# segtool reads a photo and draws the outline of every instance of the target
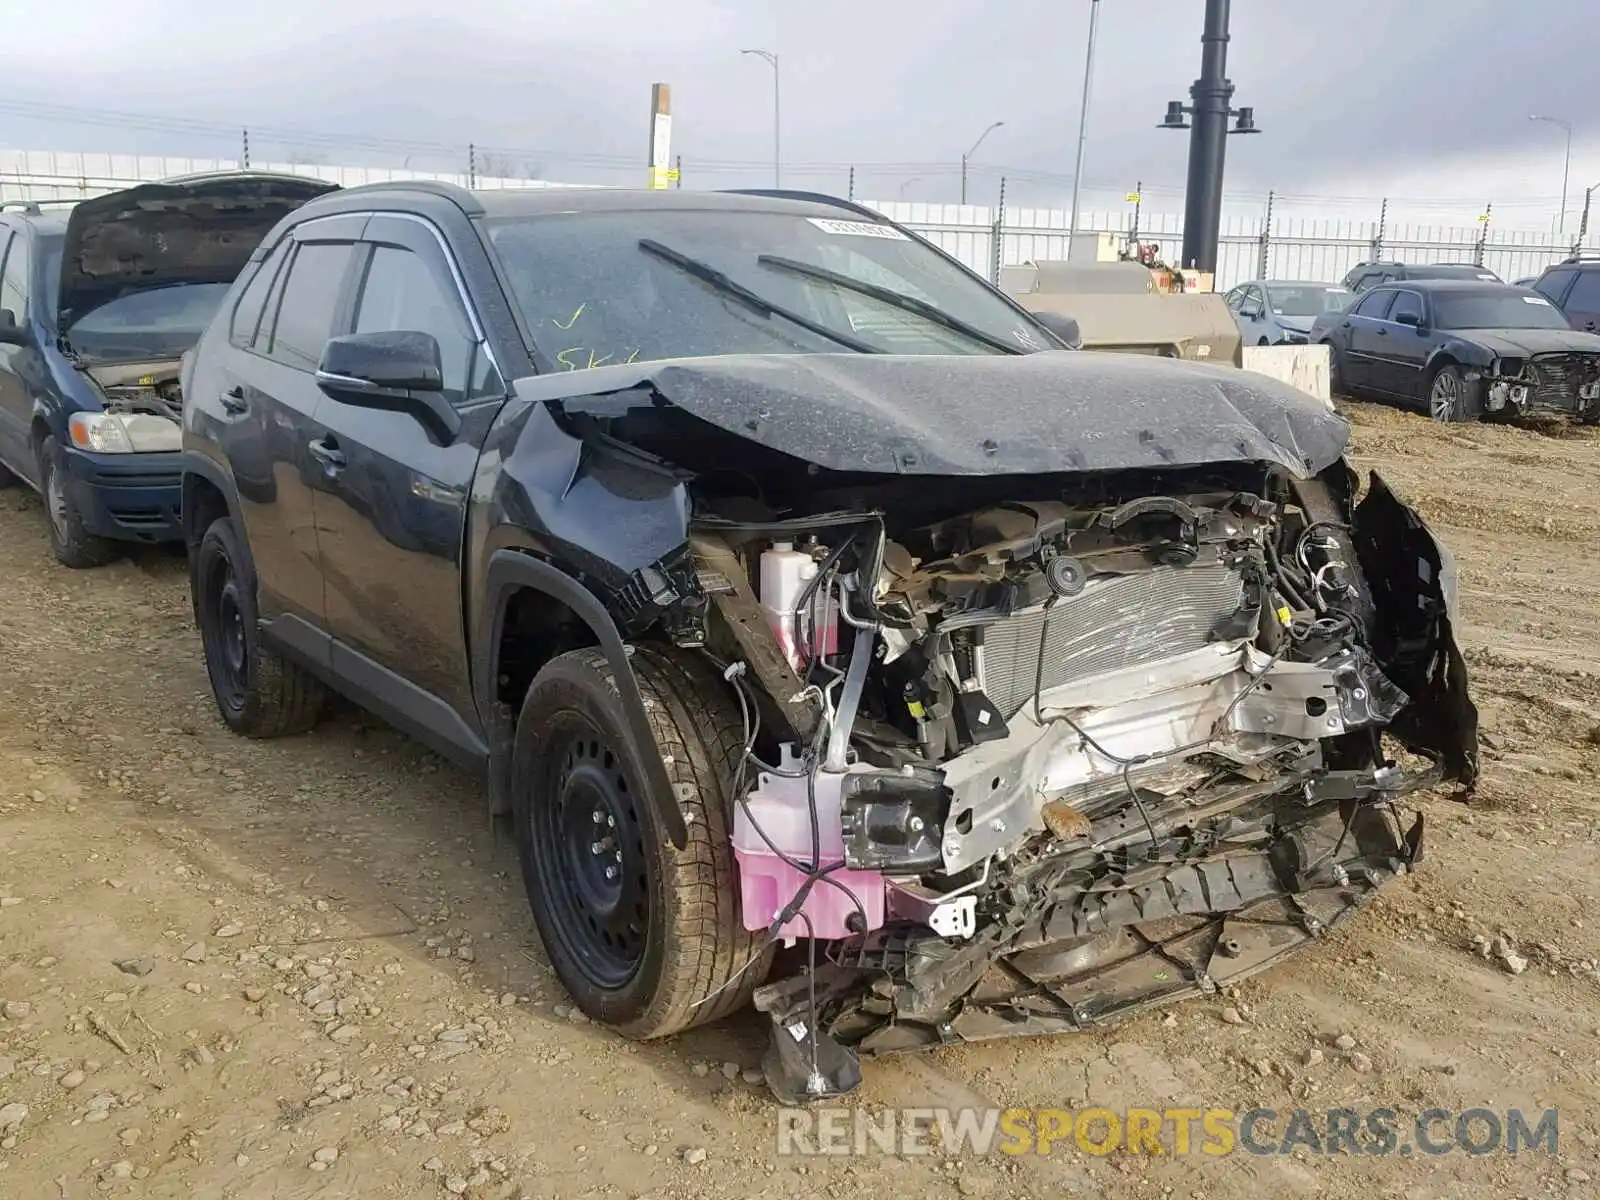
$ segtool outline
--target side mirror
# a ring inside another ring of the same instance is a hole
[[[1420,329],[1423,323],[1420,315],[1412,312],[1402,312],[1396,314],[1393,319],[1398,324]]]
[[[0,308],[0,344],[23,345],[27,344],[30,339],[29,332],[26,327],[18,324],[15,313],[11,309]]]
[[[330,398],[353,406],[407,414],[421,422],[435,440],[445,445],[454,440],[461,427],[460,415],[442,394],[443,380],[440,350],[434,335],[418,331],[392,331],[345,335],[327,341],[316,375],[317,384]]]
[[[1062,314],[1050,312],[1035,312],[1033,314],[1035,320],[1071,350],[1082,350],[1082,341],[1081,330],[1075,318]]]
[[[1248,303],[1240,307],[1239,314],[1246,319],[1255,319],[1261,316],[1263,310],[1259,304]]]

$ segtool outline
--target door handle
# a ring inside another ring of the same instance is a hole
[[[1387,329],[1381,328],[1375,332],[1380,336],[1387,336],[1388,333]]]
[[[308,445],[309,453],[321,464],[328,473],[335,473],[346,466],[347,459],[333,438],[329,437],[311,441]]]
[[[242,386],[234,386],[223,393],[220,399],[221,406],[229,415],[241,415],[247,411],[248,405],[244,397],[244,392]]]

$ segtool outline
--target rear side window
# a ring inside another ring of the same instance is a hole
[[[14,235],[11,240],[0,279],[0,307],[10,311],[16,323],[20,325],[27,322],[28,275],[29,265],[28,243],[22,235]]]
[[[1580,272],[1565,305],[1569,309],[1585,313],[1600,313],[1600,271],[1587,270]]]
[[[354,250],[352,243],[308,242],[298,245],[283,288],[268,354],[271,358],[308,373],[316,370],[326,343],[334,334],[333,326],[345,278]]]
[[[254,344],[272,285],[293,242],[286,238],[259,267],[241,296],[234,312],[230,329],[230,340],[239,347],[248,348]]]
[[[1386,313],[1394,298],[1395,293],[1391,291],[1368,293],[1354,308],[1354,314],[1365,318],[1382,319]]]

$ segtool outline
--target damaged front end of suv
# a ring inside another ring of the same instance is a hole
[[[646,530],[682,521],[682,544],[633,573],[622,601],[629,639],[663,639],[710,657],[744,712],[731,838],[744,928],[807,944],[795,974],[771,978],[753,996],[774,1024],[766,1078],[789,1101],[841,1093],[859,1081],[858,1057],[998,1037],[1075,1031],[1240,979],[1326,931],[1423,854],[1423,820],[1404,809],[1407,794],[1447,781],[1469,787],[1477,774],[1476,717],[1456,644],[1453,563],[1417,516],[1375,475],[1363,490],[1344,460],[1345,420],[1282,384],[1222,368],[1063,352],[1009,358],[816,355],[685,360],[583,373],[583,395],[550,393],[552,420],[584,447],[572,470],[641,500],[631,545],[663,544]]]

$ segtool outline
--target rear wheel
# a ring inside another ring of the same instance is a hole
[[[642,790],[646,775],[629,742],[621,701],[607,658],[595,649],[560,654],[540,671],[526,695],[517,725],[514,774],[514,809],[524,880],[539,931],[556,974],[585,1014],[634,1039],[664,1036],[712,1020],[743,1006],[764,976],[770,954],[763,931],[745,931],[740,915],[738,877],[730,839],[733,782],[743,750],[743,724],[725,685],[697,659],[641,645],[631,657],[658,751],[663,756],[677,795],[653,798]],[[664,801],[683,810],[689,835],[686,850],[676,850],[661,827],[655,805]]]
[[[1460,367],[1453,363],[1444,363],[1436,370],[1429,387],[1428,407],[1431,419],[1437,422],[1456,423],[1476,421],[1482,412],[1477,396],[1479,384],[1467,381]]]
[[[254,582],[231,519],[223,517],[210,524],[191,558],[191,585],[207,671],[220,715],[232,731],[252,738],[268,738],[307,731],[316,724],[326,701],[326,691],[316,676],[260,644]]]
[[[39,446],[40,490],[45,502],[51,548],[58,561],[71,569],[88,569],[105,565],[122,556],[120,543],[86,532],[81,514],[70,493],[63,453],[54,437],[48,435]]]

